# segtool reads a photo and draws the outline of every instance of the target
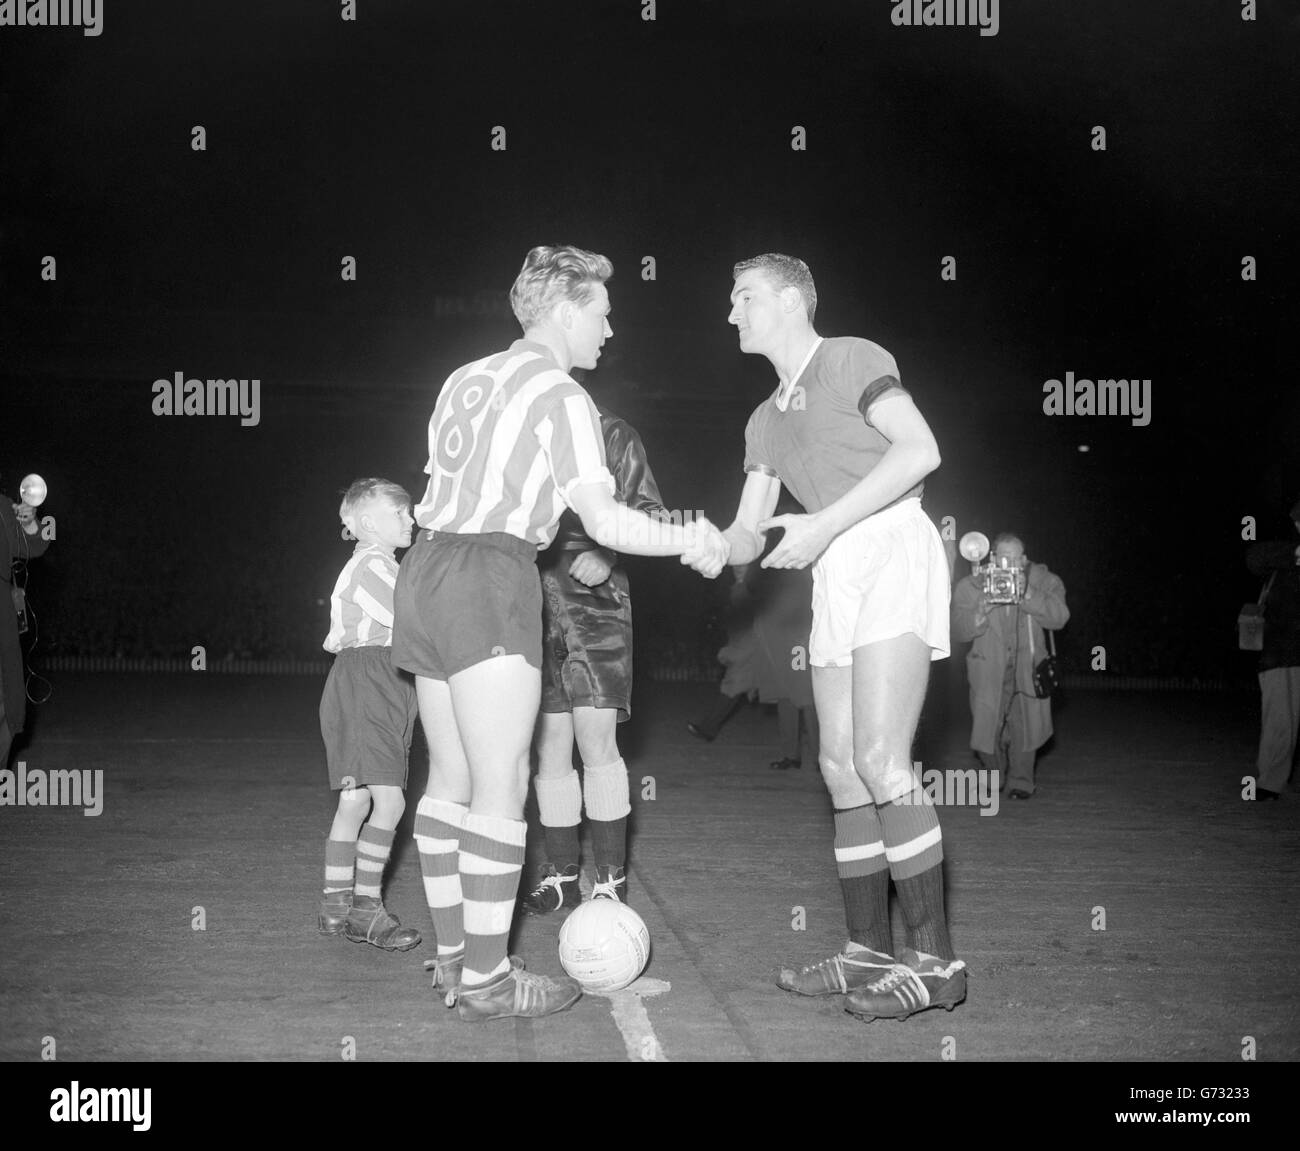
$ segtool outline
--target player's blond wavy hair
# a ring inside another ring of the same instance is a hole
[[[539,323],[557,303],[567,299],[582,307],[590,301],[594,285],[608,280],[613,274],[612,262],[604,256],[572,246],[543,246],[534,247],[528,254],[510,292],[511,305],[517,319],[525,331]]]
[[[817,304],[817,293],[810,269],[802,259],[779,253],[767,253],[734,264],[733,280],[746,271],[756,269],[764,273],[778,293],[788,287],[798,288],[805,305],[809,323],[814,321]]]

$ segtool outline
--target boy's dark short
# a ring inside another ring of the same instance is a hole
[[[337,654],[325,685],[319,709],[322,736],[325,743],[331,790],[376,785],[406,787],[409,756],[417,707],[413,681],[392,667],[390,649],[384,645],[345,649]]]
[[[576,706],[617,709],[619,723],[629,718],[632,681],[632,631],[631,606],[626,572],[615,566],[606,582],[589,588],[569,574],[568,567],[576,553],[566,552],[541,568],[545,607],[543,651],[541,711],[550,713],[569,712]]]
[[[504,655],[521,654],[529,665],[540,669],[542,661],[541,593],[535,546],[507,533],[458,534],[423,530],[401,563],[394,598],[393,665],[414,674],[444,681],[481,662]]]

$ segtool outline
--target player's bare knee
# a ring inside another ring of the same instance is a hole
[[[910,763],[906,758],[879,747],[874,747],[855,754],[855,766],[858,774],[870,792],[875,803],[880,804],[890,802],[911,792],[915,782]]]
[[[584,713],[580,719],[575,716],[575,735],[581,757],[584,764],[601,765],[612,763],[620,758],[616,736],[617,712],[612,709],[597,709],[592,713]]]
[[[377,786],[372,789],[373,803],[372,818],[383,824],[395,826],[405,812],[405,799],[401,788],[394,786]]]
[[[340,791],[337,810],[339,814],[349,818],[359,816],[363,817],[369,811],[372,800],[371,791],[366,787],[358,788],[345,788]]]
[[[836,807],[853,806],[858,804],[847,802],[861,792],[861,784],[851,758],[840,759],[822,751],[817,758],[823,779]]]
[[[572,753],[573,747],[571,738],[560,741],[541,739],[538,744],[538,776],[547,779],[558,778],[567,774],[573,768]]]

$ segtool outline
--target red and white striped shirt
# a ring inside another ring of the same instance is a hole
[[[391,646],[394,591],[399,568],[394,555],[381,544],[358,542],[349,561],[341,571],[331,595],[331,627],[323,645],[325,650],[336,654],[343,649],[372,646]]]
[[[557,365],[546,347],[521,338],[508,349],[462,367],[450,376],[440,392],[428,429],[430,482],[414,513],[419,528],[466,534],[505,532],[544,549],[554,537],[557,523],[575,486],[600,482],[614,492],[614,480],[607,467],[599,413],[585,390]]]

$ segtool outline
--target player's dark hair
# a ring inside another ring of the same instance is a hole
[[[613,264],[604,256],[572,246],[537,246],[530,251],[510,291],[510,300],[515,316],[525,331],[540,321],[560,301],[569,300],[582,307],[592,299],[594,285],[607,281],[613,274]]]
[[[767,253],[734,264],[733,279],[737,278],[745,271],[757,269],[767,277],[779,293],[787,287],[794,287],[799,290],[805,306],[810,325],[814,320],[817,303],[817,293],[810,269],[803,260],[779,253]]]
[[[1023,552],[1027,553],[1027,548],[1025,544],[1023,536],[1016,532],[1012,531],[1002,531],[993,540],[991,551],[995,552],[1001,543],[1014,541],[1020,543]]]

